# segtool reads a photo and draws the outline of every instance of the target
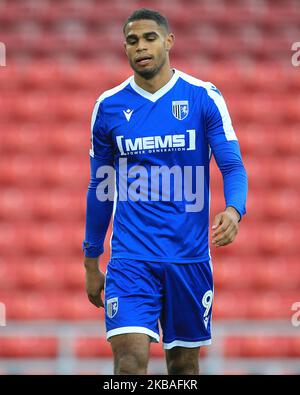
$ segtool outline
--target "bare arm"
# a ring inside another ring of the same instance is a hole
[[[99,258],[92,258],[84,257],[85,275],[85,280],[86,290],[89,301],[97,307],[104,307],[103,301],[101,295],[101,294],[104,289],[105,278],[105,274],[99,270]]]

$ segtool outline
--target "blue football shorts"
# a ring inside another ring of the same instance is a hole
[[[128,333],[141,333],[149,335],[151,342],[159,342],[161,329],[164,349],[170,349],[176,346],[192,348],[211,344],[211,321],[213,294],[213,281],[211,261],[185,264],[162,263],[120,258],[110,260],[107,266],[105,284],[105,317],[107,336],[108,341],[112,336]]]

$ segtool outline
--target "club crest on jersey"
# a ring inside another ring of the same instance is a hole
[[[172,112],[176,119],[177,118],[178,120],[182,120],[184,119],[188,116],[189,110],[189,104],[187,100],[183,101],[172,101]]]
[[[112,318],[117,314],[118,310],[118,297],[116,297],[107,300],[107,316],[110,318]]]

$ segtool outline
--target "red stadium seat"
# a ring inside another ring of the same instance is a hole
[[[57,357],[58,353],[58,342],[56,338],[52,337],[20,337],[13,336],[9,337],[4,337],[0,338],[0,357],[3,358],[53,358]]]
[[[63,268],[59,269],[58,265],[52,265],[49,261],[41,259],[37,259],[32,262],[23,262],[20,269],[20,275],[22,278],[20,281],[20,287],[27,288],[33,290],[38,289],[41,291],[47,289],[55,289],[63,286]]]
[[[216,291],[215,295],[213,313],[215,319],[284,319],[291,320],[291,306],[297,299],[296,291],[291,292],[287,291],[283,291],[279,293],[275,290],[271,291],[257,291],[249,290],[247,291],[236,290],[232,291]]]
[[[48,150],[52,153],[70,153],[74,156],[78,154],[80,155],[86,154],[87,158],[90,147],[90,123],[82,125],[75,123],[73,124],[67,124],[62,128],[56,127],[52,127],[49,131],[47,137],[47,146]]]
[[[110,343],[104,338],[95,338],[89,337],[91,338],[80,338],[76,339],[74,348],[76,356],[80,358],[103,358],[109,357],[107,358],[112,358],[113,356]]]
[[[104,338],[98,338],[89,337],[85,338],[80,338],[76,339],[75,346],[75,353],[77,357],[82,358],[112,358],[113,356],[110,343]],[[162,343],[150,343],[150,358],[164,358],[165,354]],[[204,347],[201,351],[201,356],[203,357],[207,354]]]
[[[78,253],[82,251],[81,247],[83,235],[83,230],[81,226],[66,223],[59,224],[54,222],[50,223],[40,223],[32,222],[30,229],[28,227],[25,223],[20,223],[16,226],[9,223],[4,223],[0,225],[0,246],[3,251],[9,252],[13,245],[15,249],[13,253],[20,252],[31,254],[40,254],[52,252],[52,253],[62,251],[61,243],[63,242],[63,249],[64,253]]]
[[[29,123],[20,125],[17,129],[9,124],[3,126],[5,133],[0,134],[0,152],[4,155],[28,154],[33,155],[39,154],[44,156],[49,155],[53,155],[53,160],[57,154],[70,154],[74,156],[80,155],[83,157],[84,153],[87,158],[90,146],[90,122],[82,123],[67,123],[62,125],[58,123],[42,126],[36,123]]]
[[[22,292],[13,290],[15,291],[5,294],[1,293],[1,299],[6,306],[6,312],[8,320],[35,320],[52,319],[56,319],[60,317],[60,302],[59,298],[55,294],[50,297],[45,292],[41,293],[36,293],[25,291]]]
[[[231,257],[217,259],[214,269],[214,275],[216,288],[221,290],[248,289],[254,292],[259,289],[260,290],[294,290],[298,289],[300,285],[300,270],[297,258],[293,258],[284,256],[266,257],[254,256],[247,257]]]
[[[18,267],[15,265],[10,265],[10,262],[6,261],[2,256],[0,259],[0,289],[3,290],[11,290],[16,289],[18,288],[19,280],[19,276]]]
[[[84,290],[80,293],[68,292],[62,294],[60,310],[60,319],[69,320],[87,320],[92,319],[101,321],[104,320],[104,312],[103,308],[98,308],[90,303]]]
[[[240,292],[239,293],[235,292],[218,292],[216,291],[214,296],[213,309],[213,315],[214,319],[222,319],[247,318],[249,309],[249,294]]]
[[[39,291],[41,292],[53,290],[67,290],[85,293],[85,271],[82,262],[82,258],[77,256],[60,256],[56,257],[44,256],[36,256],[26,255],[21,258],[18,256],[8,255],[1,258],[0,263],[0,288],[7,291],[16,292],[23,290],[26,291]],[[106,266],[104,261],[105,257],[101,256],[101,270],[105,272]]]
[[[288,188],[266,190],[262,188],[256,189],[254,193],[250,194],[247,200],[248,220],[262,220],[266,221],[271,220],[280,220],[283,218],[292,222],[298,219],[299,214],[297,210],[300,203],[299,193],[297,189],[288,187]],[[218,200],[215,196],[214,201]]]
[[[291,307],[294,302],[297,298],[296,294],[292,292],[280,292],[279,294],[277,290],[273,290],[272,292],[265,292],[255,293],[255,297],[252,296],[250,304],[249,313],[249,319],[281,319],[290,320],[291,316]]]
[[[90,176],[89,163],[88,157],[84,160],[79,160],[75,157],[63,157],[55,161],[50,167],[45,165],[43,171],[44,169],[44,176],[43,183],[46,185],[60,185],[66,187],[75,186],[83,188],[87,188],[89,181]]]
[[[298,347],[295,347],[296,343],[294,337],[272,336],[260,335],[262,336],[249,336],[229,337],[225,339],[225,346],[224,353],[226,357],[261,358],[276,358],[299,357],[300,355],[299,342],[297,338]]]
[[[50,189],[46,188],[36,192],[34,215],[35,218],[46,220],[55,220],[58,216],[61,222],[68,220],[72,220],[75,224],[76,220],[84,221],[86,201],[86,191],[73,191],[67,188],[61,189]]]
[[[83,161],[77,157],[69,156],[54,157],[51,165],[47,162],[45,160],[43,156],[33,155],[18,155],[10,156],[9,161],[3,156],[0,166],[0,184],[11,185],[29,186],[54,185],[61,185],[65,187],[75,186],[87,188],[90,176],[88,154]]]
[[[14,186],[18,184],[20,186],[25,184],[35,185],[39,185],[42,179],[41,175],[42,173],[42,158],[36,158],[28,156],[22,155],[10,155],[8,161],[8,157],[3,156],[0,165],[0,184],[8,186],[9,184]]]
[[[34,196],[30,192],[28,193],[20,189],[14,188],[4,188],[0,196],[0,216],[1,220],[5,221],[12,220],[12,221],[19,220],[29,220],[33,214],[34,206]],[[26,207],[26,210],[23,208]]]
[[[97,308],[90,303],[83,289],[80,293],[70,290],[57,292],[53,291],[31,292],[18,290],[11,293],[0,293],[1,300],[6,306],[7,319],[16,320],[43,320],[47,319],[68,320],[88,320],[92,319],[101,321],[104,317],[104,313],[103,309]]]
[[[291,125],[281,127],[281,130],[285,130],[285,133],[281,133],[276,136],[276,145],[278,153],[290,155],[297,155],[299,151],[300,145],[300,138],[299,133],[300,123],[296,123]],[[288,134],[288,139],[286,135],[286,134]]]

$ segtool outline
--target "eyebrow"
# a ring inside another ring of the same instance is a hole
[[[157,32],[153,31],[149,31],[151,32],[145,32],[143,35],[143,37],[146,37],[150,35],[156,35],[157,37],[159,36]],[[126,40],[132,38],[137,38],[139,37],[135,34],[130,34],[126,36]]]

